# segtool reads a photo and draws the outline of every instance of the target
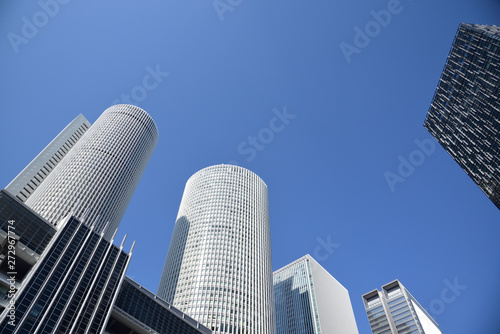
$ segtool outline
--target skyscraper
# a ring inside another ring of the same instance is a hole
[[[156,128],[147,114],[139,108],[124,105],[109,108],[92,127],[81,114],[73,121],[9,184],[8,188],[0,191],[0,333],[125,333],[146,334],[155,333],[210,334],[210,330],[162,300],[124,275],[131,257],[133,245],[129,253],[122,251],[123,243],[118,247],[113,244],[114,235],[105,239],[105,232],[110,229],[99,228],[100,234],[95,231],[101,222],[95,218],[90,224],[84,219],[89,219],[94,208],[100,208],[102,191],[100,182],[106,182],[105,187],[116,190],[115,183],[125,183],[118,191],[128,191],[142,172],[141,167],[148,160],[152,150],[151,139],[157,138]],[[94,197],[94,203],[80,199],[86,209],[78,218],[73,215],[82,207],[68,204],[72,209],[63,218],[52,224],[24,203],[40,190],[39,185],[51,183],[49,176],[57,172],[68,184],[66,189],[63,182],[57,178],[51,182],[61,184],[60,191],[68,194],[70,201],[78,197],[78,193]],[[83,166],[85,180],[72,180],[80,175],[79,164]],[[64,159],[76,154],[76,162],[67,163]],[[64,168],[62,173],[57,170],[66,163],[75,169]],[[98,164],[106,158],[110,160],[108,166]],[[83,146],[73,151],[74,144],[83,142]],[[119,138],[120,129],[127,138]],[[114,177],[108,176],[109,172],[118,174]],[[121,200],[127,196],[114,195]],[[90,133],[90,138],[83,137],[85,133]],[[129,171],[123,172],[117,165]],[[72,197],[71,189],[77,193]]]
[[[187,182],[181,202],[158,291],[159,296],[217,333],[248,334],[275,334],[275,327],[272,282],[271,246],[267,185],[256,174],[241,167],[229,165],[216,165],[198,171]]]
[[[274,272],[273,277],[276,318],[277,334],[357,334],[358,332],[348,291],[334,278],[309,255],[307,255]]]
[[[458,30],[426,118],[424,126],[491,200],[500,210],[500,69],[498,65],[500,61],[500,27],[470,24],[461,24]]]
[[[396,334],[403,333],[426,334],[440,334],[442,333],[438,325],[434,320],[399,281],[396,280],[383,286],[382,291],[374,290],[362,296],[368,318],[373,334]]]
[[[53,170],[90,127],[91,125],[85,117],[80,114],[58,134],[54,140],[46,146],[42,152],[35,157],[28,166],[4,189],[24,203]]]
[[[41,178],[45,168],[38,166],[46,161],[33,162],[25,169],[27,176],[22,173],[6,189],[13,188],[18,184],[28,184],[38,182],[24,202],[31,208],[55,226],[74,208],[76,218],[85,218],[86,225],[96,225],[95,231],[99,233],[106,227],[105,238],[110,238],[119,224],[128,204],[157,143],[158,133],[155,123],[147,113],[138,107],[129,105],[116,105],[107,109],[87,131],[68,149],[63,143],[73,140],[70,130],[67,137],[64,130],[62,144],[51,143],[39,156],[51,156],[64,148],[69,151],[55,164],[45,178]],[[16,186],[16,189],[22,188],[27,191],[26,187]],[[53,158],[49,158],[47,163],[51,163]],[[20,190],[20,199],[24,199]]]

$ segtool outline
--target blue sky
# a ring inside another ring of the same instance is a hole
[[[128,234],[127,247],[137,241],[128,275],[152,291],[156,291],[185,183],[195,171],[218,163],[236,163],[257,173],[269,187],[274,270],[308,253],[349,290],[360,334],[371,333],[360,296],[398,278],[440,325],[444,333],[495,333],[493,325],[499,325],[498,308],[500,269],[500,212],[422,126],[459,22],[500,25],[500,0],[470,0],[282,1],[217,0],[207,0],[189,4],[179,1],[63,1],[47,0],[27,2],[7,0],[0,3],[0,93],[2,97],[0,177],[4,187],[80,112],[92,123],[110,105],[126,99],[148,111],[159,127],[159,142],[121,224],[120,235]],[[388,172],[397,174],[400,163],[411,158],[419,165],[403,172],[405,179],[390,186],[385,176]],[[355,35],[370,28],[365,39]],[[446,290],[449,284],[459,288]]]

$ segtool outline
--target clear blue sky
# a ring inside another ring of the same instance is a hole
[[[349,290],[359,330],[361,334],[371,333],[360,295],[398,278],[439,323],[444,333],[498,333],[500,286],[500,212],[422,126],[459,22],[500,25],[500,1],[496,0],[282,1],[219,0],[216,11],[211,0],[188,3],[181,1],[61,1],[66,3],[4,0],[0,5],[0,89],[2,100],[0,167],[2,187],[6,186],[66,124],[81,112],[91,122],[123,95],[131,95],[130,102],[144,108],[156,121],[160,134],[159,142],[120,226],[121,235],[128,233],[127,248],[135,239],[137,243],[128,275],[150,290],[156,291],[185,183],[193,173],[210,165],[234,161],[258,174],[269,186],[272,233],[273,266],[276,270],[309,252]],[[396,183],[392,192],[384,173],[397,173],[400,159],[421,158],[420,165],[405,173],[404,182]],[[421,156],[415,140],[427,142],[431,138],[436,148]],[[369,27],[369,41],[354,34]],[[444,289],[455,281],[461,287],[454,293]],[[335,246],[325,250],[320,244],[329,242]],[[289,116],[275,120],[276,113],[283,115],[285,109]],[[382,23],[374,24],[374,14]]]

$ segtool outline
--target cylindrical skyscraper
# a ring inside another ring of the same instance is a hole
[[[157,294],[216,333],[275,334],[272,276],[270,228],[267,186],[255,173],[241,167],[230,165],[216,165],[201,170],[193,175],[186,184]]]
[[[55,225],[71,211],[79,203],[74,215],[79,218],[84,218],[87,225],[95,224],[98,232],[105,230],[105,237],[109,238],[118,226],[136,187],[144,171],[158,140],[158,133],[156,125],[152,119],[144,110],[135,106],[122,104],[113,106],[107,109],[83,135],[27,200],[26,204],[43,217]]]

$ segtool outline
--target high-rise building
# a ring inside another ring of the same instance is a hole
[[[0,195],[0,250],[2,256],[8,244],[9,256],[5,261],[0,261],[0,333],[7,333],[95,333],[116,334],[126,333],[131,334],[211,334],[210,330],[162,300],[124,275],[132,254],[122,251],[123,243],[118,247],[93,230],[94,226],[88,226],[83,222],[72,216],[63,219],[57,229],[31,210],[17,198],[2,189]],[[15,252],[15,262],[11,259]],[[11,243],[15,239],[17,243]]]
[[[78,218],[73,215],[83,206],[73,206],[64,218],[55,224],[50,223],[25,203],[38,189],[58,167],[63,165],[65,156],[70,156],[73,147],[78,142],[87,140],[92,142],[82,149],[81,160],[93,155],[88,151],[95,150],[95,158],[89,160],[89,165],[100,169],[101,177],[91,181],[102,182],[107,172],[120,172],[115,166],[123,156],[120,149],[112,146],[120,140],[105,135],[104,131],[122,125],[124,133],[135,138],[123,140],[124,150],[131,150],[132,160],[126,167],[131,170],[124,177],[107,180],[111,182],[133,184],[135,176],[129,176],[144,162],[138,161],[150,156],[150,140],[156,132],[147,129],[140,135],[140,126],[135,127],[127,121],[127,115],[148,126],[149,117],[142,110],[123,106],[122,110],[114,111],[125,115],[111,116],[94,126],[101,126],[101,147],[96,138],[85,139],[83,134],[89,132],[90,124],[80,115],[40,153],[6,189],[0,191],[0,333],[54,333],[157,334],[211,334],[210,330],[131,280],[124,276],[132,254],[133,244],[129,253],[122,251],[123,243],[118,247],[113,244],[114,235],[109,238],[105,237],[106,228],[100,228],[101,232],[96,232],[99,221],[87,222],[95,204],[99,208],[100,193],[93,194],[97,204],[84,202],[85,210]],[[101,154],[110,155],[110,167],[106,170],[94,162],[98,161]],[[87,191],[86,186],[78,185],[75,191]],[[91,185],[100,191],[99,185]],[[67,191],[61,184],[61,191]],[[108,182],[107,187],[114,188]],[[72,181],[70,176],[65,181]],[[88,177],[100,176],[93,174]]]
[[[491,200],[500,210],[500,69],[498,65],[500,61],[500,27],[471,24],[461,24],[458,30],[426,118],[424,126]]]
[[[440,334],[442,333],[438,325],[427,312],[398,280],[396,280],[383,286],[382,291],[374,290],[362,296],[370,325],[373,334],[397,334],[402,333],[425,334]]]
[[[91,125],[81,113],[50,143],[31,162],[5,189],[7,191],[23,202],[25,202],[38,187],[54,169],[63,158],[90,127]]]
[[[95,230],[99,233],[106,228],[105,237],[109,239],[118,226],[121,219],[157,143],[158,133],[155,123],[147,113],[138,107],[129,105],[116,105],[107,109],[88,130],[80,134],[81,138],[73,139],[73,133],[86,126],[87,122],[78,118],[69,125],[6,189],[15,195],[52,224],[57,225],[73,209],[75,217],[80,218],[86,213],[85,222],[89,225],[95,225]],[[53,168],[48,174],[44,162]],[[75,145],[69,147],[68,142]]]
[[[358,331],[348,291],[333,277],[309,255],[307,255],[274,272],[273,277],[277,334],[357,334]]]
[[[158,295],[212,330],[216,333],[249,334],[275,334],[275,327],[272,279],[271,246],[267,185],[255,173],[241,167],[230,165],[216,165],[198,171],[187,182],[181,202],[158,291]]]

